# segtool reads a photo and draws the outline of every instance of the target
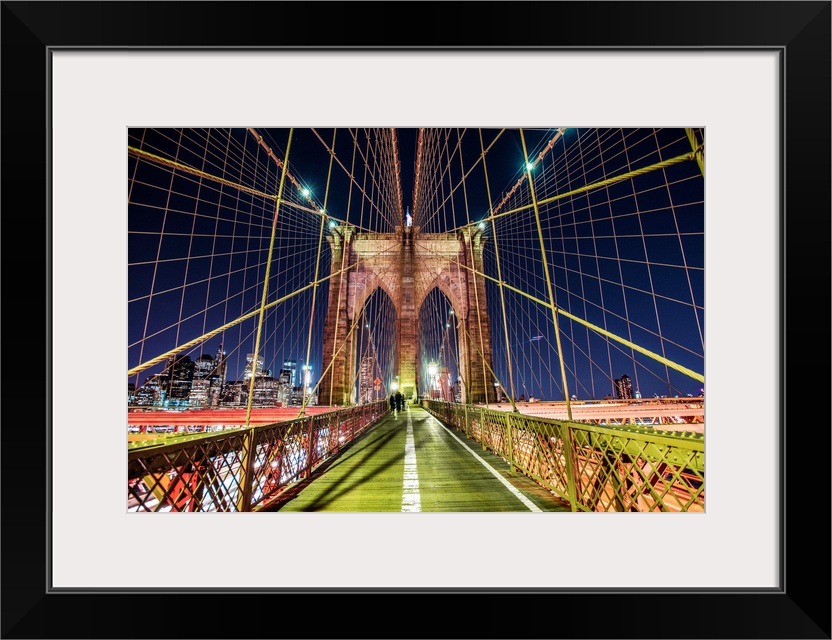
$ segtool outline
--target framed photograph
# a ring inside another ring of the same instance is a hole
[[[487,2],[479,3],[235,2],[11,2],[2,2],[4,296],[2,636],[8,638],[189,637],[388,637],[831,638],[828,497],[830,432],[817,418],[828,403],[811,358],[828,357],[828,304],[804,304],[829,293],[831,2]],[[281,514],[280,520],[255,513],[133,514],[125,511],[123,370],[127,370],[127,147],[143,127],[410,127],[534,128],[568,126],[697,128],[707,141],[705,183],[705,256],[708,503],[697,514],[395,514]]]

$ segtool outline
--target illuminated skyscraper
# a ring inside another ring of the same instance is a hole
[[[264,372],[264,360],[262,356],[258,355],[257,358],[256,367],[253,368],[254,354],[249,353],[246,357],[246,365],[244,371],[243,380],[249,380],[252,376],[252,371],[254,368],[254,375],[257,377],[263,376]]]
[[[618,399],[633,399],[633,389],[631,380],[627,374],[625,374],[620,378],[615,380],[616,394]]]
[[[303,376],[303,386],[307,392],[311,391],[313,384],[313,377],[312,379],[313,371],[313,366],[309,365],[302,366]]]
[[[166,403],[175,404],[186,404],[190,394],[195,368],[195,364],[188,355],[181,355],[179,356],[173,356],[168,359],[165,372],[167,379],[167,392]]]
[[[208,354],[203,354],[195,360],[194,379],[207,379],[214,373],[215,365],[216,364],[213,357]]]
[[[167,392],[167,387],[168,383],[166,374],[154,374],[147,378],[144,382],[135,392],[132,403],[141,406],[149,406],[160,405]]]
[[[215,359],[216,367],[215,375],[217,376],[219,384],[222,385],[226,383],[227,355],[223,349],[223,345],[220,344],[214,359]]]
[[[303,365],[301,369],[303,373],[303,384],[300,388],[302,389],[303,397],[307,399],[306,401],[308,405],[313,405],[317,403],[317,391],[313,392],[315,384],[313,377],[313,367],[310,365]]]
[[[297,378],[297,362],[293,360],[286,360],[283,364],[283,371],[289,372],[289,384],[293,387],[297,386],[298,381]]]
[[[278,400],[279,385],[279,381],[269,376],[258,376],[254,385],[254,392],[251,403],[255,406],[275,406]]]

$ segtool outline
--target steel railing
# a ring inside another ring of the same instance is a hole
[[[315,469],[338,454],[340,450],[388,412],[387,401],[382,401],[267,425],[132,443],[128,444],[128,511],[149,512],[258,511],[270,506],[289,487],[309,477]]]
[[[704,512],[704,437],[702,433],[659,430],[646,426],[608,426],[564,421],[441,401],[426,401],[425,406],[433,416],[462,432],[509,463],[512,471],[519,471],[571,505],[573,511],[598,512],[626,511],[645,512],[667,511],[684,512]]]

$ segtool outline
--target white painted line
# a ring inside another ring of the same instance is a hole
[[[428,414],[430,418],[434,421],[441,427],[463,447],[472,455],[487,469],[513,494],[532,512],[543,512],[533,503],[516,488],[510,483],[496,470],[492,467],[464,442],[457,437],[454,433],[432,415]]]
[[[421,512],[421,507],[418,477],[416,462],[415,443],[413,435],[413,430],[412,419],[408,407],[407,422],[407,433],[406,437],[402,503],[402,512]]]

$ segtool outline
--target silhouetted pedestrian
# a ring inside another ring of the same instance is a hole
[[[399,392],[396,392],[396,402],[397,410],[400,411],[404,408],[404,399],[403,395]]]
[[[395,394],[391,394],[389,401],[389,406],[391,411],[395,410],[396,406],[396,401]]]

